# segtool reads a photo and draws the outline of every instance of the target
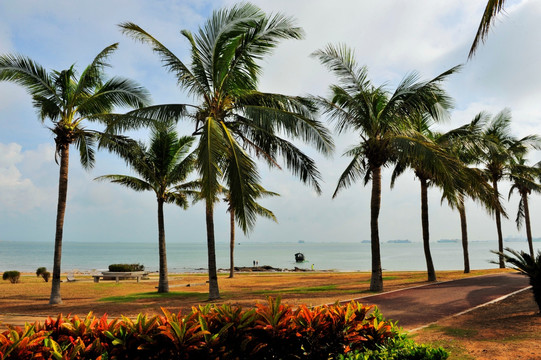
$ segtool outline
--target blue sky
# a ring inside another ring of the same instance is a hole
[[[465,63],[463,70],[444,85],[456,102],[450,121],[440,126],[442,130],[462,125],[483,109],[494,114],[506,107],[512,110],[515,135],[541,134],[541,72],[537,66],[541,61],[541,3],[537,1],[511,1],[473,60],[466,62],[468,51],[476,31],[485,1],[457,0],[376,1],[269,0],[253,2],[268,12],[280,11],[295,18],[306,33],[305,40],[283,42],[263,63],[262,90],[298,95],[326,95],[333,78],[310,54],[330,43],[344,43],[355,49],[358,63],[368,65],[371,80],[376,84],[387,84],[391,90],[410,71],[418,71],[423,79],[428,79],[459,63]],[[0,53],[19,53],[29,56],[48,69],[64,69],[74,63],[82,70],[101,49],[115,42],[120,42],[119,50],[111,57],[108,74],[129,77],[147,87],[156,103],[194,101],[178,88],[173,78],[161,67],[159,59],[146,47],[121,34],[116,25],[127,20],[138,24],[187,61],[187,43],[179,33],[182,28],[196,31],[213,9],[231,5],[232,1],[57,0],[41,1],[0,1]],[[58,168],[54,161],[54,140],[46,126],[41,124],[31,106],[31,99],[21,87],[0,82],[0,240],[54,241]],[[308,187],[301,184],[287,171],[270,171],[262,164],[261,171],[264,187],[283,196],[262,201],[277,215],[279,225],[261,218],[248,241],[360,241],[369,238],[369,188],[359,183],[331,199],[338,178],[349,161],[340,154],[357,139],[354,133],[336,138],[337,149],[333,157],[324,159],[307,146],[299,145],[316,159],[323,178],[323,194],[319,197]],[[99,152],[94,170],[83,171],[76,156],[71,157],[68,199],[64,241],[157,241],[155,197],[149,193],[136,193],[113,184],[95,182],[92,178],[109,173],[129,173],[122,161],[107,153]],[[389,188],[390,171],[384,171],[380,231],[381,240],[406,239],[421,241],[419,185],[411,172],[404,174],[393,190]],[[197,205],[186,211],[170,206],[166,208],[167,242],[205,241],[204,209]],[[440,203],[440,191],[431,188],[429,209],[432,239],[460,238],[459,215]],[[468,203],[470,239],[491,240],[496,238],[495,221],[473,203]],[[224,206],[219,206],[215,217],[218,241],[228,241],[228,220]],[[513,197],[506,206],[511,218],[503,222],[504,236],[520,235],[513,222],[518,200]],[[541,236],[540,198],[534,194],[531,203],[534,237]],[[190,124],[180,124],[180,133],[191,133]],[[541,160],[538,151],[530,154],[531,163]],[[142,131],[130,134],[144,140],[147,134]],[[502,193],[507,197],[508,185],[504,183]],[[239,242],[246,239],[239,233]]]

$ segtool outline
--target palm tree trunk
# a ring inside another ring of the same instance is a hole
[[[167,266],[166,249],[165,235],[164,216],[163,207],[164,203],[164,199],[158,199],[158,228],[159,236],[158,240],[159,244],[159,278],[158,293],[169,293],[168,274]]]
[[[464,200],[463,195],[459,195],[459,202],[457,207],[460,215],[461,228],[462,242],[463,251],[464,265],[464,273],[469,273],[470,271],[469,254],[468,245],[467,222]]]
[[[230,273],[229,278],[233,278],[234,276],[234,257],[235,235],[235,217],[234,210],[232,207],[230,210]]]
[[[59,182],[58,195],[55,242],[53,266],[52,283],[51,293],[50,297],[49,304],[61,304],[62,302],[60,291],[61,275],[61,261],[62,251],[63,229],[67,199],[69,163],[69,144],[59,145],[60,157]]]
[[[207,199],[206,204],[206,216],[207,236],[208,258],[209,287],[209,300],[214,300],[220,298],[218,283],[216,261],[215,239],[212,202],[211,204]]]
[[[381,167],[372,168],[372,182],[371,205],[371,218],[370,222],[371,230],[371,244],[372,266],[372,270],[370,287],[370,291],[383,291],[383,286],[379,234],[379,230],[378,221],[381,203]]]
[[[497,228],[498,240],[499,262],[499,268],[505,268],[505,263],[503,253],[504,250],[503,245],[503,238],[501,224],[501,214],[498,208],[496,208],[495,211],[496,224]],[[496,197],[499,198],[498,184],[497,179],[493,178],[493,187]]]
[[[429,228],[428,205],[428,187],[427,180],[423,178],[420,178],[421,188],[421,215],[422,225],[423,241],[424,251],[427,267],[428,281],[436,281],[436,275],[430,250],[429,235]]]
[[[528,197],[527,193],[523,193],[525,194],[522,194],[524,209],[525,220],[527,236],[530,254],[530,256],[534,257],[534,252],[532,235],[531,228],[529,209],[528,201]]]

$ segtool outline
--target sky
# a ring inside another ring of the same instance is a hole
[[[344,43],[355,50],[357,62],[368,67],[370,78],[375,85],[385,84],[390,91],[412,70],[427,80],[458,64],[464,64],[463,70],[445,82],[444,87],[456,102],[449,121],[436,128],[446,130],[468,123],[480,110],[494,114],[507,107],[513,114],[512,132],[518,137],[541,133],[541,46],[541,2],[532,0],[508,1],[505,14],[499,16],[486,42],[469,62],[467,56],[486,2],[482,0],[379,0],[254,0],[267,13],[280,12],[293,17],[306,33],[304,39],[285,41],[262,64],[261,90],[294,95],[329,95],[329,85],[337,81],[311,54],[329,44]],[[74,64],[80,71],[106,46],[119,41],[119,48],[111,57],[107,75],[131,78],[149,89],[154,103],[192,103],[197,101],[181,90],[148,47],[121,34],[117,24],[128,21],[136,23],[157,38],[180,58],[189,63],[188,44],[180,34],[181,29],[196,31],[215,9],[233,5],[233,1],[183,0],[47,0],[0,1],[0,54],[17,53],[30,57],[47,69],[63,70]],[[29,95],[19,86],[2,81],[0,85],[0,241],[42,241],[54,243],[58,172],[54,157],[54,139],[47,127],[38,120]],[[307,144],[297,143],[300,148],[315,159],[322,176],[323,193],[319,196],[286,170],[270,170],[263,164],[259,165],[263,185],[269,190],[280,193],[280,197],[260,201],[275,213],[279,224],[261,218],[248,237],[238,232],[238,241],[359,242],[370,238],[370,187],[358,183],[332,197],[338,178],[350,160],[341,154],[358,139],[355,133],[335,136],[336,150],[332,157],[323,157]],[[118,158],[105,152],[98,152],[94,169],[86,171],[82,169],[77,156],[72,156],[63,241],[126,242],[152,242],[157,240],[157,209],[155,197],[150,193],[137,193],[115,184],[92,181],[96,177],[107,174],[132,174]],[[392,190],[389,185],[390,169],[383,171],[380,240],[403,239],[421,242],[420,185],[412,172],[405,172]],[[197,242],[206,240],[203,205],[197,204],[185,211],[170,205],[165,208],[167,242]],[[460,238],[459,214],[440,202],[441,194],[436,187],[429,190],[430,233],[433,240]],[[474,203],[467,202],[470,240],[496,240],[495,220]],[[509,218],[503,221],[503,236],[525,236],[525,230],[518,231],[514,221],[518,203],[517,194],[507,201],[509,183],[501,186]],[[215,213],[217,241],[228,241],[228,216],[224,205],[219,205]],[[530,203],[534,237],[541,237],[541,203],[539,195],[532,195]],[[191,134],[193,124],[181,123],[178,128],[181,134]],[[149,133],[140,130],[129,134],[145,142]],[[533,151],[529,154],[530,164],[541,160],[541,153]],[[331,129],[333,124],[319,116]]]

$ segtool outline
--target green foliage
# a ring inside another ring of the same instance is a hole
[[[145,268],[144,265],[138,264],[112,264],[107,268],[112,272],[129,272],[140,271],[144,271]]]
[[[41,276],[44,280],[46,282],[48,282],[50,278],[51,273],[47,271],[46,267],[39,267],[36,271],[36,276],[39,277]]]
[[[384,320],[376,309],[353,302],[346,305],[336,305],[311,308],[301,306],[295,309],[283,304],[278,300],[269,299],[268,304],[257,304],[255,309],[246,310],[228,305],[216,306],[210,305],[194,307],[188,312],[175,314],[163,309],[163,315],[150,317],[141,313],[134,319],[123,317],[109,322],[106,315],[97,319],[91,312],[84,318],[59,316],[55,319],[50,317],[43,323],[26,324],[24,329],[17,327],[0,333],[0,359],[134,359],[330,359],[446,359],[444,350],[418,345],[406,338],[394,324]]]
[[[405,334],[400,332],[394,324],[392,329],[393,335],[385,345],[377,345],[375,349],[364,351],[355,350],[346,354],[340,354],[334,359],[339,360],[444,360],[448,358],[449,354],[441,347],[435,348],[422,344],[417,344]]]
[[[2,277],[4,281],[5,280],[9,280],[12,283],[18,283],[20,278],[20,273],[19,271],[11,270],[13,271],[8,271],[4,272]]]
[[[505,262],[509,264],[516,270],[529,277],[535,302],[536,302],[541,313],[541,251],[538,250],[536,256],[532,256],[529,254],[522,251],[518,252],[510,248],[504,248],[509,254],[492,251],[496,254],[504,258]]]
[[[36,271],[36,275],[37,277],[42,276],[42,274],[46,272],[47,271],[46,267],[38,267]]]

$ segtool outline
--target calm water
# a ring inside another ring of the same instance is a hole
[[[313,263],[316,270],[360,271],[369,271],[371,267],[370,258],[370,243],[268,243],[244,242],[236,245],[235,252],[236,266],[251,266],[255,259],[261,265],[269,265],[274,267],[291,269],[296,266],[309,269]],[[146,243],[97,243],[65,242],[63,247],[62,266],[63,271],[77,270],[81,271],[106,270],[110,263],[141,263],[150,271],[158,271],[158,244]],[[37,267],[45,266],[52,272],[53,248],[52,243],[34,242],[19,242],[1,241],[0,246],[0,271],[17,270],[24,272],[34,272]],[[382,263],[385,270],[426,270],[422,244],[414,242],[405,244],[381,243]],[[207,268],[206,243],[172,243],[167,246],[168,267],[170,272],[203,271]],[[430,245],[436,270],[454,270],[463,268],[461,243],[434,243]],[[470,261],[472,270],[496,267],[490,260],[496,260],[496,256],[489,251],[497,249],[497,242],[470,242]],[[225,243],[217,243],[217,263],[219,268],[228,268],[229,256],[229,246]],[[524,242],[506,242],[503,246],[526,251],[528,245]],[[293,255],[297,252],[304,252],[307,262],[299,264],[295,263]],[[540,248],[541,244],[538,242],[533,244],[536,251]]]

